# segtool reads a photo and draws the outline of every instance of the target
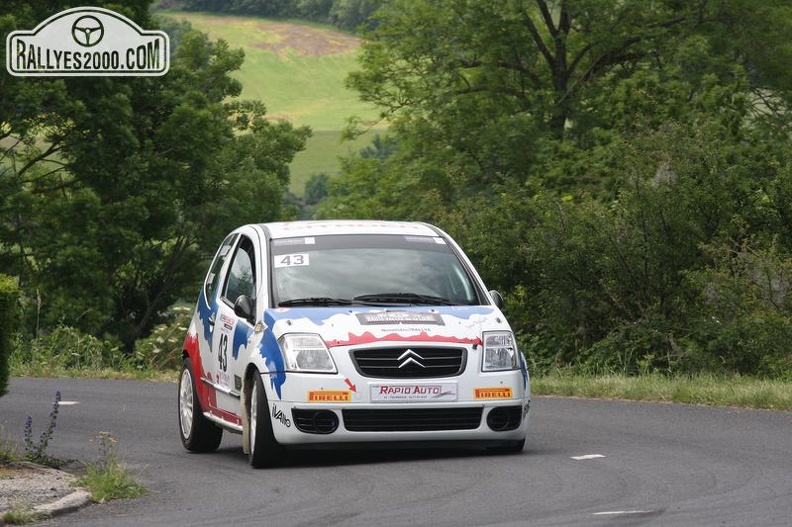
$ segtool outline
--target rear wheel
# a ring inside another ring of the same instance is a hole
[[[210,452],[216,450],[221,443],[223,430],[207,419],[203,414],[197,392],[194,373],[189,359],[184,357],[183,361],[179,387],[178,406],[180,435],[183,446],[191,452]]]
[[[249,454],[250,464],[255,468],[272,467],[282,463],[283,449],[274,438],[271,421],[269,417],[267,398],[262,379],[260,374],[256,373],[252,387],[249,405],[249,418],[250,430],[249,439],[250,443]]]

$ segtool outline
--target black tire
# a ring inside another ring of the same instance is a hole
[[[250,425],[249,442],[249,462],[253,468],[261,468],[279,466],[283,461],[283,447],[275,440],[271,423],[266,395],[261,375],[256,372],[255,377],[251,391],[249,405],[249,421]]]
[[[212,452],[218,448],[222,439],[223,430],[206,418],[203,414],[196,388],[195,376],[189,359],[184,357],[180,377],[178,399],[178,417],[180,436],[183,446],[190,452]]]

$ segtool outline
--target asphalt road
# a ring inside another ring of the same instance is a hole
[[[491,455],[461,451],[344,452],[300,454],[281,469],[251,470],[237,435],[226,434],[218,453],[198,455],[184,451],[179,441],[176,420],[176,384],[72,379],[14,379],[9,394],[0,399],[0,421],[6,437],[22,441],[26,416],[33,417],[34,442],[46,424],[56,391],[60,390],[63,401],[48,452],[61,459],[96,460],[100,455],[97,434],[108,431],[117,439],[116,452],[152,492],[138,500],[121,500],[95,505],[50,521],[45,525],[116,526],[344,526],[622,526],[792,526],[792,413],[645,403],[547,398],[536,398],[532,411],[532,430],[522,455]]]

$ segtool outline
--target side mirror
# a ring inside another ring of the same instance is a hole
[[[504,301],[502,295],[496,290],[491,290],[490,289],[489,294],[493,301],[496,306],[500,309],[502,309],[504,305]]]
[[[236,300],[234,304],[234,314],[252,323],[254,319],[254,312],[255,308],[253,299],[246,295],[240,295]]]

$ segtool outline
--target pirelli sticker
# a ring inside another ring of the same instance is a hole
[[[317,390],[317,391],[308,391],[308,402],[347,402],[351,401],[351,391],[343,390]]]
[[[508,387],[489,387],[485,388],[475,388],[474,393],[476,399],[512,399],[513,395],[512,388]]]

